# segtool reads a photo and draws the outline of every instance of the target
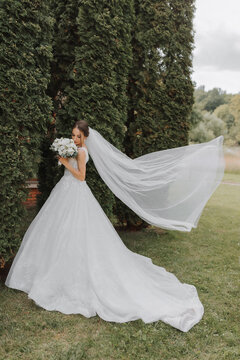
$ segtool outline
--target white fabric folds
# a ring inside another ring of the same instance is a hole
[[[100,176],[115,195],[141,218],[150,224],[164,229],[184,231],[190,232],[192,228],[196,228],[201,214],[205,205],[222,180],[225,166],[223,151],[223,135],[205,143],[196,144],[154,152],[132,159],[115,147],[93,128],[89,127],[89,136],[85,141],[90,155]]]

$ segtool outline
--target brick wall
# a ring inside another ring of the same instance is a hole
[[[27,208],[32,207],[36,205],[36,197],[38,193],[39,195],[38,186],[38,179],[34,178],[27,181],[27,185],[30,189],[29,191],[29,195],[26,201],[23,202],[23,203]]]

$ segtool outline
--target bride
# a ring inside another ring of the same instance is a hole
[[[65,166],[64,175],[52,190],[48,198],[28,228],[12,264],[5,283],[8,287],[24,291],[39,306],[50,311],[58,311],[65,314],[81,314],[88,318],[98,315],[104,320],[121,323],[141,319],[147,324],[160,320],[186,333],[203,317],[204,309],[194,286],[180,282],[173,274],[168,272],[162,267],[153,264],[151,259],[131,251],[125,246],[115,229],[91,191],[85,179],[89,152],[101,176],[113,192],[146,221],[164,228],[188,231],[197,224],[198,219],[206,201],[219,183],[222,175],[220,164],[214,171],[215,176],[213,181],[198,182],[195,190],[190,187],[189,193],[182,187],[181,192],[177,191],[175,174],[179,172],[179,187],[182,179],[186,189],[186,180],[181,175],[187,173],[183,166],[191,158],[190,164],[196,166],[196,160],[203,156],[204,149],[208,147],[208,158],[212,148],[219,155],[222,138],[208,143],[184,147],[151,153],[133,160],[108,143],[97,131],[90,128],[85,120],[75,122],[72,131],[72,138],[79,149],[77,157],[66,159],[59,156],[59,161]],[[169,198],[168,207],[162,205],[158,196],[158,207],[154,203],[157,194],[161,194],[161,188],[165,194],[162,199],[166,199],[166,183],[168,183]],[[195,194],[202,194],[202,185],[206,194],[206,199],[197,206]],[[169,160],[169,154],[174,154],[168,168],[165,160],[161,166],[157,163],[157,156]],[[156,172],[161,168],[162,177],[156,178]],[[189,198],[193,199],[193,209],[189,204]],[[150,194],[142,201],[142,194],[146,194]],[[193,176],[188,171],[187,176],[193,180]],[[178,211],[179,203],[184,215]],[[173,193],[170,184],[175,184]],[[180,202],[180,193],[185,195]],[[173,162],[173,158],[177,160],[177,165]],[[210,190],[206,190],[209,183]]]

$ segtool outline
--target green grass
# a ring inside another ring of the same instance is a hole
[[[118,359],[130,360],[134,359],[159,360],[192,360],[196,359],[205,360],[234,360],[240,359],[239,343],[240,324],[239,307],[239,299],[240,239],[240,187],[222,184],[216,191],[208,202],[200,219],[198,227],[189,233],[183,233],[171,231],[162,231],[156,227],[151,227],[139,233],[129,233],[119,232],[123,241],[131,250],[152,258],[154,263],[164,267],[175,274],[182,282],[193,284],[197,287],[200,298],[205,308],[205,313],[202,320],[187,333],[183,333],[160,321],[145,325],[142,320],[121,324],[106,322],[97,316],[88,319],[81,315],[65,315],[58,312],[49,312],[39,307],[22,292],[0,285],[0,359],[8,360],[25,359],[69,360],[90,359]],[[224,180],[232,181],[240,183],[240,174],[225,174]]]
[[[228,172],[224,174],[224,176],[223,181],[227,181],[235,183],[240,183],[240,174],[236,173]]]

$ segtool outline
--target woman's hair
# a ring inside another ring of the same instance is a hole
[[[87,121],[83,120],[80,120],[76,121],[73,127],[73,129],[76,128],[79,130],[81,130],[84,134],[85,137],[88,137],[89,135],[89,129]],[[82,146],[82,142],[81,140],[81,144]]]

